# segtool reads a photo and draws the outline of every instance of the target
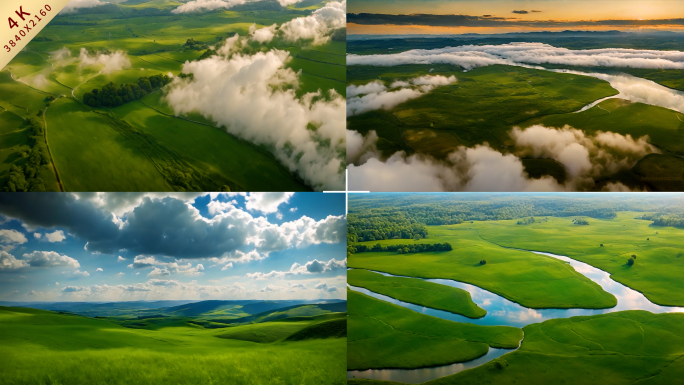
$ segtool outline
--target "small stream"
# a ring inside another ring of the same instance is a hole
[[[497,325],[521,328],[529,324],[542,322],[551,319],[594,315],[627,310],[645,310],[653,313],[684,312],[684,308],[663,306],[652,303],[643,294],[613,280],[608,273],[585,263],[567,257],[549,253],[532,251],[533,253],[558,259],[569,263],[576,271],[590,279],[615,296],[618,302],[615,307],[607,309],[530,309],[498,295],[473,285],[448,279],[423,279],[426,281],[458,288],[468,291],[476,304],[487,311],[486,315],[479,319],[472,319],[456,314],[404,302],[359,287],[349,286],[351,289],[384,301],[404,307],[420,313],[456,322],[493,326]],[[409,370],[399,369],[368,370],[362,371],[348,371],[347,378],[362,378],[409,383],[420,383],[453,374],[479,366],[516,349],[490,349],[486,355],[467,362],[431,368],[425,368]],[[374,271],[386,276],[403,277],[382,272]]]

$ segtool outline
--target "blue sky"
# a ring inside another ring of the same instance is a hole
[[[108,301],[174,299],[299,299],[344,298],[346,279],[346,223],[344,194],[304,193],[205,194],[185,193],[150,194],[135,193],[46,193],[42,194],[0,194],[0,301]]]

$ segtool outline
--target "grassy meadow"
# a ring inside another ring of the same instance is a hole
[[[517,347],[523,335],[520,329],[504,326],[483,326],[453,322],[415,312],[411,310],[376,299],[348,289],[348,332],[349,336],[347,366],[348,370],[362,370],[370,368],[400,368],[407,369],[442,365],[471,360],[486,354],[490,347],[511,348]]]
[[[126,327],[111,319],[86,317],[25,308],[0,307],[0,354],[3,358],[0,368],[0,384],[157,384],[162,383],[185,384],[343,384],[346,346],[346,324],[344,315],[251,324],[225,328],[205,328],[194,324],[188,320],[151,318],[138,321],[137,327]]]
[[[353,269],[347,271],[347,281],[349,285],[365,288],[373,292],[391,297],[405,302],[462,315],[471,318],[480,318],[486,315],[486,311],[474,303],[469,293],[462,289],[452,287],[424,281],[423,279],[391,277],[365,270]]]
[[[5,186],[11,165],[22,166],[26,161],[26,148],[32,146],[26,134],[21,132],[21,120],[35,118],[47,128],[46,142],[51,152],[49,172],[59,174],[62,184],[57,184],[55,175],[43,177],[47,190],[88,191],[170,191],[179,190],[216,191],[229,189],[233,191],[306,191],[312,189],[277,161],[269,148],[254,145],[231,135],[211,121],[194,113],[177,118],[163,100],[162,91],[157,91],[140,100],[112,108],[94,108],[83,104],[83,94],[112,82],[119,84],[135,82],[138,78],[170,73],[178,76],[184,63],[199,58],[207,49],[191,49],[184,45],[189,38],[202,42],[208,46],[218,44],[237,33],[244,37],[253,23],[258,27],[281,24],[297,17],[302,17],[323,6],[325,2],[308,2],[306,7],[273,9],[273,3],[238,11],[228,10],[197,14],[172,14],[168,11],[183,3],[171,0],[130,1],[56,18],[13,60],[0,73],[0,155],[4,160],[0,169],[0,185]],[[341,94],[345,93],[345,43],[338,40],[315,46],[308,42],[288,43],[277,39],[259,49],[277,48],[289,52],[293,59],[287,65],[296,72],[301,71],[298,94],[335,89]],[[102,66],[80,66],[77,61],[59,59],[55,53],[65,47],[75,59],[82,48],[92,51],[126,52],[132,67],[105,73]]]
[[[553,258],[522,251],[503,248],[480,237],[480,229],[496,222],[487,221],[448,226],[429,226],[429,237],[410,242],[426,243],[447,242],[453,246],[453,250],[412,254],[398,254],[394,252],[370,252],[354,254],[348,260],[348,267],[386,272],[391,274],[413,277],[450,279],[475,285],[530,308],[609,308],[615,306],[617,302],[614,296],[604,291],[600,286],[576,271],[568,264]],[[404,239],[387,240],[363,242],[358,243],[372,245],[379,243],[385,245],[407,243]],[[519,227],[509,221],[510,230],[513,234]],[[487,264],[481,265],[480,260],[485,260]],[[540,237],[540,242],[546,241]]]

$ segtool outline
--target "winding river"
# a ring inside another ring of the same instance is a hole
[[[684,312],[684,308],[663,306],[652,303],[641,293],[613,280],[608,273],[585,263],[564,256],[543,252],[531,252],[568,262],[576,271],[590,279],[617,298],[617,306],[607,309],[531,309],[476,286],[452,280],[442,279],[425,279],[425,281],[451,286],[468,291],[474,302],[488,312],[483,318],[473,319],[452,313],[403,302],[390,297],[375,293],[363,288],[351,286],[349,288],[381,300],[388,302],[428,315],[457,322],[485,325],[501,325],[519,327],[552,319],[594,315],[627,310],[645,310],[653,313]],[[391,369],[356,371],[348,371],[347,378],[362,378],[409,383],[420,383],[453,374],[479,366],[514,350],[490,348],[487,354],[474,360],[466,362],[437,367],[408,370],[398,369]],[[376,272],[387,276],[402,277],[382,272]]]

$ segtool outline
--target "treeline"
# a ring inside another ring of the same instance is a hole
[[[148,77],[140,77],[136,83],[128,83],[120,86],[112,82],[99,89],[94,89],[90,92],[85,93],[83,99],[84,103],[92,107],[116,107],[132,101],[138,100],[157,89],[159,89],[173,80],[167,75],[155,75]]]
[[[589,224],[586,220],[582,219],[573,219],[572,223],[576,225],[589,225]]]
[[[386,215],[356,216],[348,222],[348,229],[349,241],[356,242],[372,241],[390,239],[421,239],[427,237],[428,233],[426,226],[414,220],[407,218],[401,213],[383,213]]]
[[[9,175],[6,184],[2,189],[6,192],[22,192],[33,191],[37,192],[46,191],[45,183],[41,175],[43,171],[47,171],[46,168],[49,164],[50,160],[44,138],[44,128],[42,124],[33,118],[29,118],[28,121],[30,132],[29,141],[31,148],[29,151],[23,153],[22,156],[28,158],[26,162],[22,165],[11,164],[9,171]]]
[[[680,227],[684,228],[684,214],[670,215],[665,214],[661,213],[651,214],[644,215],[638,219],[640,219],[653,221],[652,225],[656,226],[671,227]]]
[[[517,225],[527,225],[535,223],[535,218],[533,217],[528,217],[530,218],[525,218],[516,222]]]
[[[418,253],[434,251],[449,251],[453,250],[451,244],[446,242],[442,243],[426,244],[421,243],[388,245],[384,246],[378,243],[372,246],[362,245],[353,245],[350,254],[366,252],[396,252],[400,254],[413,253]]]

